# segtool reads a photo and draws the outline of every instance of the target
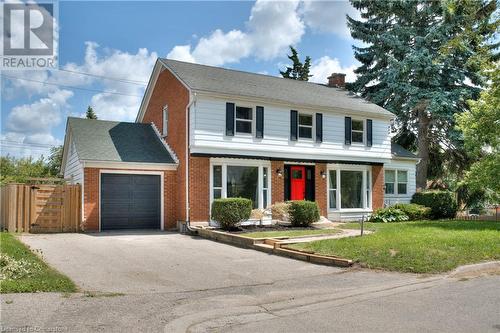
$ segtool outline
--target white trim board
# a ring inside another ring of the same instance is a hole
[[[131,170],[177,170],[178,164],[160,163],[153,163],[131,162],[126,162],[104,161],[98,161],[82,160],[83,168],[113,168]]]
[[[103,169],[99,171],[99,181],[98,196],[99,218],[98,217],[99,223],[99,232],[101,232],[101,184],[102,174],[131,174],[154,175],[160,175],[160,185],[161,189],[160,200],[161,200],[160,205],[160,227],[163,232],[164,228],[164,218],[165,214],[164,209],[164,173],[160,171],[145,171],[123,170],[109,170]]]

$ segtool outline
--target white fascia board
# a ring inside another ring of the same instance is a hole
[[[146,109],[149,104],[150,99],[158,78],[164,67],[163,63],[157,59],[151,75],[147,86],[143,96],[137,116],[135,122],[142,122]]]
[[[374,163],[387,163],[392,159],[388,158],[378,158],[366,157],[359,155],[337,155],[315,154],[300,154],[300,156],[293,152],[276,152],[270,151],[248,150],[226,149],[222,150],[217,148],[209,148],[191,147],[190,152],[193,154],[204,154],[218,156],[229,156],[239,158],[253,158],[257,157],[264,159],[281,159],[285,161],[301,160],[322,161],[350,161]]]
[[[85,167],[94,168],[103,168],[135,170],[177,170],[177,164],[161,163],[153,163],[131,162],[127,162],[105,161],[83,160],[82,162],[84,169]]]

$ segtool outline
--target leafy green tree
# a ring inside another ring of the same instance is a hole
[[[465,165],[467,158],[463,152],[460,132],[455,129],[455,114],[469,110],[466,100],[477,99],[485,82],[479,71],[480,63],[494,57],[492,50],[494,45],[488,45],[487,41],[495,34],[499,23],[492,18],[496,8],[495,1],[450,0],[444,1],[410,0],[390,1],[374,1],[350,0],[353,6],[361,12],[361,21],[347,17],[352,37],[363,42],[366,46],[354,47],[355,57],[362,65],[355,70],[358,79],[347,87],[397,115],[399,132],[396,139],[407,148],[417,148],[421,160],[417,167],[417,187],[425,188],[430,166],[431,158],[456,159]],[[441,159],[433,166],[438,167],[443,164]],[[461,165],[455,162],[450,165]]]
[[[92,107],[90,106],[88,106],[86,113],[86,118],[89,119],[98,119],[97,116],[94,111]]]
[[[464,137],[465,145],[471,155],[479,157],[477,162],[473,163],[470,169],[466,174],[465,180],[467,184],[476,190],[486,190],[490,192],[496,200],[500,200],[500,63],[496,61],[486,72],[491,81],[489,88],[483,91],[477,101],[469,101],[470,106],[470,110],[457,116],[458,127],[462,132]]]
[[[63,147],[62,145],[58,146],[55,146],[50,149],[50,154],[47,162],[51,175],[56,176],[60,174],[62,161]]]
[[[2,156],[0,159],[0,184],[10,183],[14,182],[19,183],[24,183],[30,178],[48,177],[55,176],[51,173],[50,169],[43,156],[36,160],[31,157],[25,158],[17,158],[10,156]]]
[[[292,46],[290,47],[291,54],[287,57],[292,61],[292,65],[287,67],[285,71],[279,71],[283,78],[286,78],[303,81],[307,81],[313,76],[309,74],[311,65],[311,58],[307,55],[303,64],[299,59],[297,50]]]

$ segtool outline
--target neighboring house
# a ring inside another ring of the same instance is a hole
[[[83,184],[84,225],[86,230],[145,227],[176,228],[179,222],[206,223],[210,220],[210,205],[215,198],[240,196],[252,199],[255,208],[265,208],[276,202],[307,199],[317,201],[322,215],[333,220],[355,220],[389,203],[408,202],[415,191],[415,167],[418,160],[415,155],[390,142],[390,123],[394,114],[343,89],[345,74],[333,74],[325,85],[163,59],[159,59],[154,68],[135,123],[123,123],[70,118],[67,125],[63,162],[64,177]]]

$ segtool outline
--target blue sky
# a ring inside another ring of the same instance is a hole
[[[134,2],[60,1],[59,6],[59,71],[19,71],[2,73],[24,79],[2,78],[1,123],[1,153],[21,156],[47,154],[49,146],[63,143],[66,116],[82,116],[88,105],[92,105],[100,119],[133,121],[156,57],[164,57],[273,75],[277,75],[287,62],[288,45],[295,45],[303,57],[308,54],[313,60],[313,81],[324,82],[331,72],[346,72],[348,82],[354,78],[353,70],[356,66],[352,49],[353,40],[349,36],[345,22],[345,14],[358,15],[346,1],[317,1],[197,2]]]

